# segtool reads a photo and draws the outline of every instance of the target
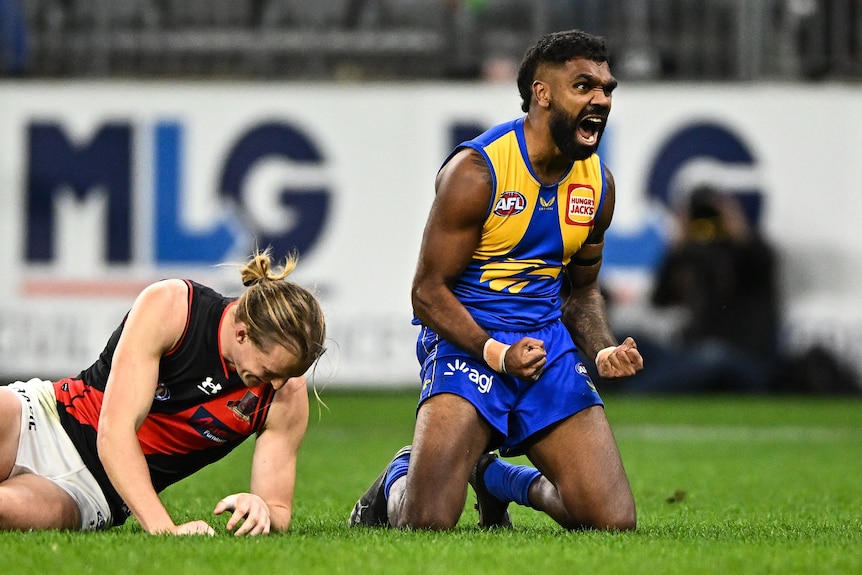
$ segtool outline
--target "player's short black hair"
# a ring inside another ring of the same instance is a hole
[[[518,88],[522,101],[521,107],[524,112],[528,111],[532,95],[532,86],[538,66],[542,63],[562,64],[574,58],[585,58],[598,62],[607,62],[609,58],[606,42],[603,37],[589,34],[579,30],[568,30],[546,34],[527,50],[520,65],[517,81]]]

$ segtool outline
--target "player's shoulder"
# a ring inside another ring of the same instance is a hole
[[[183,280],[179,279],[165,279],[153,283],[144,288],[136,299],[134,306],[138,308],[144,308],[150,312],[177,313],[182,313],[183,317],[188,308],[190,285]]]
[[[191,288],[188,282],[184,280],[176,278],[170,278],[157,281],[148,285],[141,293],[142,296],[148,296],[154,298],[165,298],[170,299],[177,298],[186,299]]]

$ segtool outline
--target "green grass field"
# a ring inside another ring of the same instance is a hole
[[[206,517],[223,532],[214,538],[147,536],[134,521],[105,533],[0,533],[0,572],[11,574],[139,573],[143,574],[290,573],[404,573],[621,574],[862,573],[862,400],[854,398],[703,398],[667,399],[606,396],[606,402],[638,505],[639,529],[632,533],[565,532],[537,511],[511,507],[515,529],[505,532],[484,532],[475,527],[472,491],[459,527],[448,533],[347,529],[349,509],[397,448],[410,442],[415,401],[414,393],[323,391],[329,409],[313,415],[301,456],[293,526],[289,534],[259,538],[239,538],[223,533],[224,519],[209,514],[221,495],[247,489],[250,441],[226,459],[165,491],[163,499],[177,521]]]

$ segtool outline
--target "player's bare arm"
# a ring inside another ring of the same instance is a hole
[[[186,284],[178,280],[168,280],[148,286],[138,297],[131,308],[113,358],[99,421],[97,445],[99,456],[112,483],[142,527],[149,533],[213,533],[212,528],[201,520],[179,526],[175,525],[153,487],[145,458],[137,438],[137,430],[141,426],[151,407],[157,386],[160,357],[177,343],[183,332],[188,314],[188,293]]]
[[[291,522],[298,453],[307,428],[309,409],[308,396],[305,377],[292,378],[277,392],[268,413],[265,425],[256,440],[251,473],[251,492],[232,494],[219,501],[213,513],[233,512],[225,528],[237,535],[256,535],[287,531]]]
[[[470,149],[461,149],[439,172],[436,183],[436,195],[424,233],[412,290],[412,303],[417,317],[442,337],[478,357],[483,357],[484,346],[490,337],[477,323],[453,293],[451,287],[470,261],[480,239],[482,226],[487,216],[492,192],[492,180],[489,166],[479,153]],[[541,341],[526,337],[511,347],[505,355],[506,371],[514,375],[529,378],[537,377],[545,361],[545,352]]]
[[[469,262],[480,239],[482,225],[486,217],[492,191],[490,170],[482,157],[474,150],[462,149],[439,172],[436,183],[436,194],[424,232],[412,288],[412,303],[417,317],[442,337],[481,357],[482,348],[488,336],[453,294],[451,287]]]
[[[605,168],[606,186],[604,204],[591,234],[565,270],[564,289],[563,321],[571,333],[576,344],[589,356],[595,358],[600,375],[605,378],[632,376],[644,366],[634,338],[627,337],[622,344],[617,344],[610,325],[604,299],[601,293],[598,280],[603,256],[604,234],[612,220],[615,202],[615,184],[611,171]]]

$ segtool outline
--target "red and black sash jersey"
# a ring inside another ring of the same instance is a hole
[[[246,387],[236,373],[228,370],[221,353],[218,337],[219,327],[233,298],[224,297],[208,287],[186,280],[189,287],[189,315],[184,333],[178,344],[161,358],[158,383],[150,411],[138,432],[138,438],[148,465],[153,485],[158,492],[226,455],[248,437],[261,430],[275,392],[270,384],[252,389]],[[122,524],[130,513],[108,479],[97,453],[96,442],[99,415],[114,352],[125,324],[125,319],[115,331],[97,361],[74,378],[67,378],[54,383],[61,422],[89,468],[99,482],[111,506],[115,526]],[[123,381],[112,381],[112,386],[123,386]]]

